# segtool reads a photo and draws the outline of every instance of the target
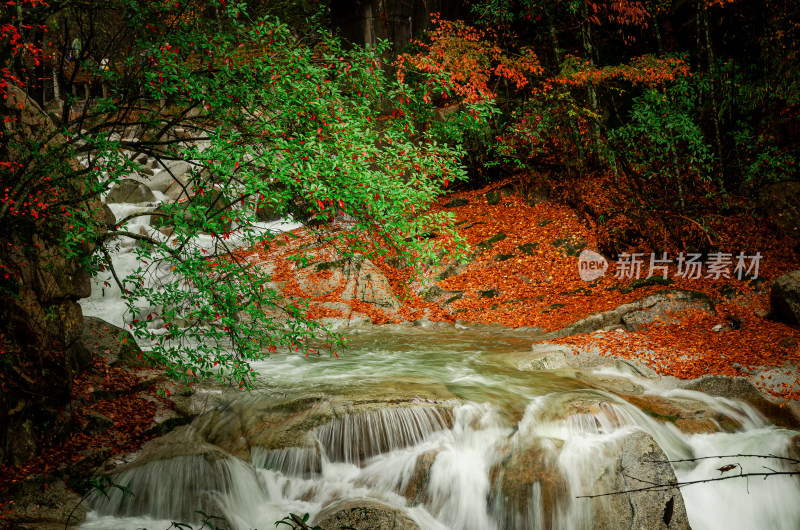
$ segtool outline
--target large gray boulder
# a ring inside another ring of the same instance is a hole
[[[108,192],[106,199],[106,203],[136,203],[151,202],[155,200],[155,196],[147,185],[133,180],[123,180]]]
[[[628,492],[602,497],[590,498],[594,529],[610,529],[623,528],[641,530],[672,529],[690,529],[682,495],[679,488],[636,492],[632,491],[654,484],[668,484],[677,482],[676,476],[663,451],[648,433],[636,430],[621,441],[618,458],[605,468],[595,483],[593,494],[597,495],[614,492]]]
[[[716,314],[714,304],[707,295],[699,292],[687,290],[668,289],[660,291],[631,302],[623,304],[611,310],[592,314],[559,330],[542,334],[536,337],[538,341],[548,340],[613,328],[625,327],[630,331],[637,330],[642,326],[657,321],[666,321],[671,320],[681,312],[698,310]]]
[[[315,517],[313,524],[325,529],[349,528],[355,530],[419,530],[419,526],[399,509],[377,501],[364,499],[346,500],[335,503],[327,507]]]
[[[213,496],[209,496],[205,492],[214,491],[233,496],[245,494],[245,490],[259,488],[254,469],[216,446],[192,439],[191,434],[183,437],[178,434],[158,439],[157,443],[147,444],[131,463],[121,466],[113,472],[112,481],[116,484],[125,484],[133,494],[127,494],[116,488],[109,488],[106,495],[95,493],[90,496],[88,505],[102,515],[131,516],[148,516],[160,519],[169,519],[193,523],[199,523],[198,510],[211,514],[220,514],[224,512]]]
[[[146,364],[141,360],[142,351],[129,331],[125,330],[96,317],[84,317],[84,324],[82,338],[84,344],[92,355],[107,357],[109,365],[140,366]]]
[[[400,304],[396,298],[389,282],[385,275],[369,259],[365,259],[352,262],[347,283],[341,297],[344,300],[354,299],[381,307],[396,310],[400,308]]]
[[[784,322],[791,324],[796,324],[800,323],[800,269],[789,273],[785,274],[774,281],[770,287],[770,301],[774,317]]]

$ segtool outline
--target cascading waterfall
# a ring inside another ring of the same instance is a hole
[[[216,450],[145,463],[117,475],[117,482],[127,483],[137,496],[127,504],[119,492],[92,501],[93,513],[84,528],[138,528],[184,517],[191,521],[191,507],[222,515],[233,528],[267,528],[290,511],[315,513],[339,499],[373,498],[400,509],[423,528],[485,529],[593,528],[592,504],[576,496],[591,493],[596,476],[615,461],[620,440],[638,428],[652,434],[670,459],[741,452],[787,455],[788,440],[796,433],[765,426],[763,417],[749,406],[729,400],[705,397],[707,404],[753,421],[739,432],[686,435],[670,424],[660,423],[628,403],[615,401],[606,392],[589,391],[552,393],[533,400],[517,423],[512,425],[495,405],[468,403],[455,406],[451,416],[433,407],[394,407],[338,417],[310,432],[308,446],[275,450],[252,447],[249,464]],[[796,528],[800,510],[792,500],[800,497],[797,479],[774,477],[766,481],[751,481],[749,496],[743,480],[697,485],[683,491],[693,528],[745,528],[764,520],[764,528]],[[714,476],[715,460],[675,466],[679,481]],[[590,411],[574,412],[561,419],[551,419],[551,410],[578,397],[586,401],[592,395],[598,405]],[[712,513],[708,506],[719,506],[721,511]]]
[[[432,432],[447,428],[450,423],[448,414],[435,407],[404,407],[375,410],[353,415],[347,414],[316,430],[316,437],[329,461],[353,463],[357,464],[376,455],[419,443]]]

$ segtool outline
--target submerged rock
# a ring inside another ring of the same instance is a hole
[[[325,399],[321,396],[311,396],[287,401],[259,398],[245,398],[221,406],[198,417],[193,426],[199,437],[224,449],[244,460],[251,460],[254,447],[264,452],[292,448],[309,449],[322,448],[330,461],[347,462],[359,464],[368,458],[384,452],[416,444],[432,432],[449,428],[452,424],[452,402],[431,402],[407,398],[400,393],[387,392],[386,396],[364,394],[358,401],[345,398]],[[298,467],[315,467],[311,464],[292,464]],[[309,458],[316,458],[309,453]]]
[[[600,495],[617,492],[622,493],[589,499],[594,529],[616,529],[623,528],[649,530],[654,529],[690,529],[682,495],[679,489],[656,490],[635,492],[631,491],[654,484],[672,484],[678,482],[665,454],[652,437],[643,431],[636,431],[621,439],[617,458],[605,468],[595,482],[591,495]]]
[[[89,505],[101,515],[126,516],[147,516],[159,519],[168,519],[199,524],[198,510],[217,516],[224,515],[226,508],[218,501],[223,498],[246,499],[248,491],[257,491],[258,484],[254,469],[216,446],[192,439],[192,435],[184,436],[173,435],[162,438],[158,443],[148,444],[134,461],[117,469],[112,476],[112,483],[126,486],[128,490],[108,486],[104,496],[96,492],[89,497]]]
[[[419,530],[419,526],[398,508],[374,500],[359,499],[341,501],[327,507],[314,518],[314,525],[319,526],[324,529],[349,528],[353,530]]]

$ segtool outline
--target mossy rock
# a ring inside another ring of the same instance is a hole
[[[531,256],[535,256],[535,250],[538,248],[539,244],[538,242],[529,242],[531,243],[526,243],[517,247],[518,249],[526,255]]]
[[[553,221],[550,219],[544,219],[537,224],[538,227],[544,227],[552,223]]]
[[[438,286],[434,285],[434,286],[421,293],[420,297],[427,302],[434,302],[442,295],[444,291]]]
[[[457,291],[453,296],[444,301],[442,305],[449,305],[458,300],[462,299],[465,292],[461,291]]]
[[[496,261],[501,262],[506,261],[514,257],[514,254],[506,254],[500,253],[494,257],[494,261]]]
[[[341,259],[339,260],[326,262],[316,263],[315,268],[316,272],[321,272],[327,270],[343,270],[346,265],[347,265],[348,261],[347,259]]]
[[[497,205],[500,201],[501,197],[501,193],[498,191],[490,191],[485,194],[486,199],[488,205]]]
[[[499,290],[493,288],[491,289],[483,290],[479,290],[478,292],[480,298],[493,298],[499,295]]]
[[[587,248],[587,242],[582,238],[576,241],[567,238],[563,239],[558,239],[553,241],[552,244],[554,247],[562,249],[566,254],[567,256],[578,257],[583,249]]]
[[[443,205],[444,208],[454,208],[464,206],[469,204],[469,200],[463,197],[459,197],[451,200],[444,204]]]
[[[494,244],[505,239],[507,237],[504,233],[499,233],[494,236],[479,243],[475,246],[480,250],[487,250],[493,247]]]
[[[619,290],[624,294],[626,294],[638,289],[651,286],[665,286],[672,285],[674,282],[672,278],[664,278],[660,276],[654,276],[647,278],[636,279],[626,287]]]

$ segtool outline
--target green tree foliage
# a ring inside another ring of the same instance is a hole
[[[134,240],[141,265],[129,278],[117,278],[135,320],[131,323],[137,337],[149,342],[148,360],[166,366],[171,377],[191,383],[210,376],[245,388],[256,378],[248,363],[279,349],[313,353],[312,338],[335,350],[343,339],[307,318],[302,301],[283,300],[264,271],[235,253],[237,245],[271,248],[283,242],[275,234],[258,228],[256,211],[265,208],[346,228],[338,237],[346,252],[377,253],[396,251],[415,259],[432,257],[432,247],[414,235],[435,230],[456,239],[449,215],[420,213],[450,182],[464,177],[458,144],[437,142],[413,118],[428,101],[418,102],[404,85],[387,76],[376,62],[387,43],[374,50],[344,50],[337,40],[319,28],[315,41],[303,39],[273,17],[250,18],[243,4],[230,1],[167,3],[145,0],[118,2],[106,16],[118,24],[114,39],[99,43],[88,32],[81,33],[82,56],[70,65],[109,87],[106,95],[83,103],[68,95],[61,110],[62,125],[21,138],[7,135],[3,139],[5,197],[0,204],[0,224],[4,232],[18,234],[20,245],[33,254],[37,236],[57,240],[68,258],[81,259],[94,270],[111,266],[108,250],[126,240]],[[132,171],[140,171],[139,154],[147,154],[165,167],[179,161],[191,166],[187,178],[175,177],[175,184],[182,187],[185,201],[163,204],[154,215],[163,231],[134,231],[131,223],[144,213],[128,215],[107,232],[90,199],[105,192]],[[92,24],[91,4],[47,14],[44,22],[75,21]],[[14,295],[14,273],[5,279],[5,296]],[[157,332],[147,326],[150,320],[163,321],[166,332]],[[22,16],[41,15],[34,4]],[[381,113],[388,104],[396,110],[392,117]]]
[[[682,212],[686,211],[686,186],[690,183],[709,179],[713,164],[713,153],[697,123],[694,105],[696,98],[690,85],[684,78],[665,90],[648,89],[634,102],[629,118],[623,126],[609,132],[609,140],[624,170],[633,173],[635,177],[646,180],[647,184],[662,191],[659,195],[668,201],[675,201],[667,207],[676,207]]]

